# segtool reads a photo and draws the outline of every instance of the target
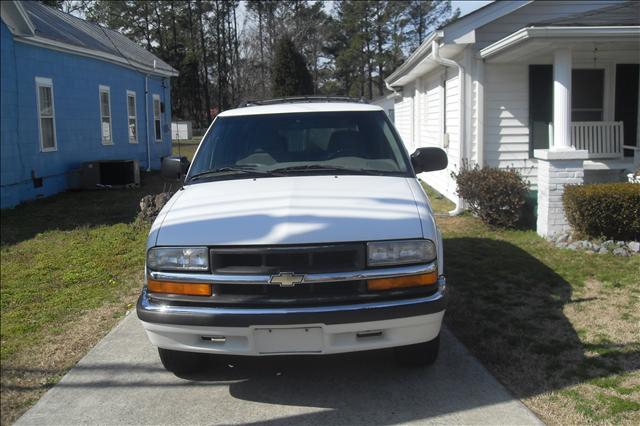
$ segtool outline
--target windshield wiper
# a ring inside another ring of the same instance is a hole
[[[261,175],[276,175],[271,171],[267,171],[259,170],[254,168],[250,168],[238,166],[226,166],[228,167],[223,167],[198,173],[190,176],[187,182],[217,175],[222,174],[233,174],[240,173],[244,174]]]
[[[369,169],[355,169],[338,166],[325,165],[317,164],[310,164],[306,165],[292,166],[273,169],[269,170],[272,172],[280,172],[278,173],[287,172],[310,171],[344,172],[358,174],[385,175],[386,173],[382,171],[375,170]]]

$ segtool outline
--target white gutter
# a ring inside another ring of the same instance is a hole
[[[465,77],[466,73],[464,67],[459,63],[453,60],[446,58],[440,56],[438,39],[432,40],[431,53],[430,58],[437,63],[446,67],[456,68],[458,70],[459,102],[460,108],[459,112],[460,118],[459,126],[460,136],[460,142],[458,160],[459,167],[461,167],[463,162],[465,150],[466,129],[465,122]],[[464,202],[462,198],[459,197],[454,210],[448,212],[453,216],[460,214],[464,210],[463,206]]]
[[[385,80],[385,84],[387,88],[393,92],[392,94],[395,96],[402,96],[402,94],[395,89],[395,88],[391,86],[387,80]]]
[[[484,59],[492,56],[506,49],[514,46],[528,39],[535,38],[565,38],[606,37],[630,37],[634,42],[640,35],[640,26],[606,26],[584,27],[553,27],[528,27],[521,29],[498,41],[480,50],[480,57]]]
[[[389,76],[385,80],[385,84],[389,89],[393,90],[391,86],[425,58],[431,46],[433,41],[443,37],[443,31],[435,31],[429,35],[417,49],[411,54],[407,60],[403,63]]]
[[[29,30],[31,35],[35,34],[35,28],[33,24],[29,18],[21,3],[17,1],[14,1],[13,4],[20,15],[24,22],[27,26]]]
[[[148,73],[145,76],[145,120],[146,132],[147,152],[147,172],[151,172],[151,161],[150,142],[149,121],[148,98]]]

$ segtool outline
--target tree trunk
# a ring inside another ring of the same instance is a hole
[[[262,6],[261,4],[258,10],[259,28],[260,55],[260,63],[261,83],[262,91],[261,96],[263,100],[266,96],[266,87],[264,67],[264,47],[262,15]]]
[[[198,69],[200,67],[191,67],[192,72],[191,97],[192,116],[196,118],[198,127],[203,127],[202,105],[203,105],[200,88],[200,77]],[[189,26],[190,42],[195,40],[193,17],[191,4],[191,0],[187,0],[187,14]]]
[[[148,3],[144,2],[144,9],[145,13],[144,17],[145,27],[145,36],[144,34],[147,44],[147,50],[151,51],[152,50],[152,46],[150,30],[149,15],[149,10]]]
[[[202,6],[202,0],[196,0],[198,8],[199,21],[200,27],[200,41],[202,53],[202,63],[204,82],[203,80],[204,85],[205,105],[207,117],[209,124],[212,120],[211,109],[210,104],[208,76],[208,70],[206,50],[204,31],[202,16],[204,12]]]

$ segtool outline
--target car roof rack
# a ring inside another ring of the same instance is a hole
[[[259,106],[289,103],[301,103],[324,102],[341,102],[368,103],[367,99],[363,97],[361,98],[355,98],[343,96],[297,96],[295,97],[286,97],[263,100],[250,100],[244,101],[237,107],[239,108],[253,106]]]

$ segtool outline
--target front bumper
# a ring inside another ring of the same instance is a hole
[[[429,341],[439,334],[446,303],[444,278],[440,278],[439,289],[435,294],[417,298],[331,306],[273,308],[224,308],[208,306],[185,306],[153,303],[144,290],[138,301],[137,313],[151,342],[160,348],[182,351],[247,355],[300,354],[324,354],[367,350],[409,345]]]
[[[141,321],[149,323],[191,326],[246,327],[260,325],[286,325],[316,323],[335,324],[377,321],[438,313],[445,310],[444,279],[441,278],[440,290],[431,295],[417,298],[326,306],[267,308],[237,308],[187,305],[175,305],[155,303],[150,299],[145,288],[139,298],[137,305],[137,314]]]
[[[428,341],[437,337],[440,331],[444,310],[436,313],[403,318],[366,322],[335,324],[312,323],[282,326],[221,327],[215,326],[184,326],[143,322],[146,333],[152,344],[160,348],[179,351],[219,354],[260,356],[269,355],[314,354],[329,354],[379,349],[411,345]]]

